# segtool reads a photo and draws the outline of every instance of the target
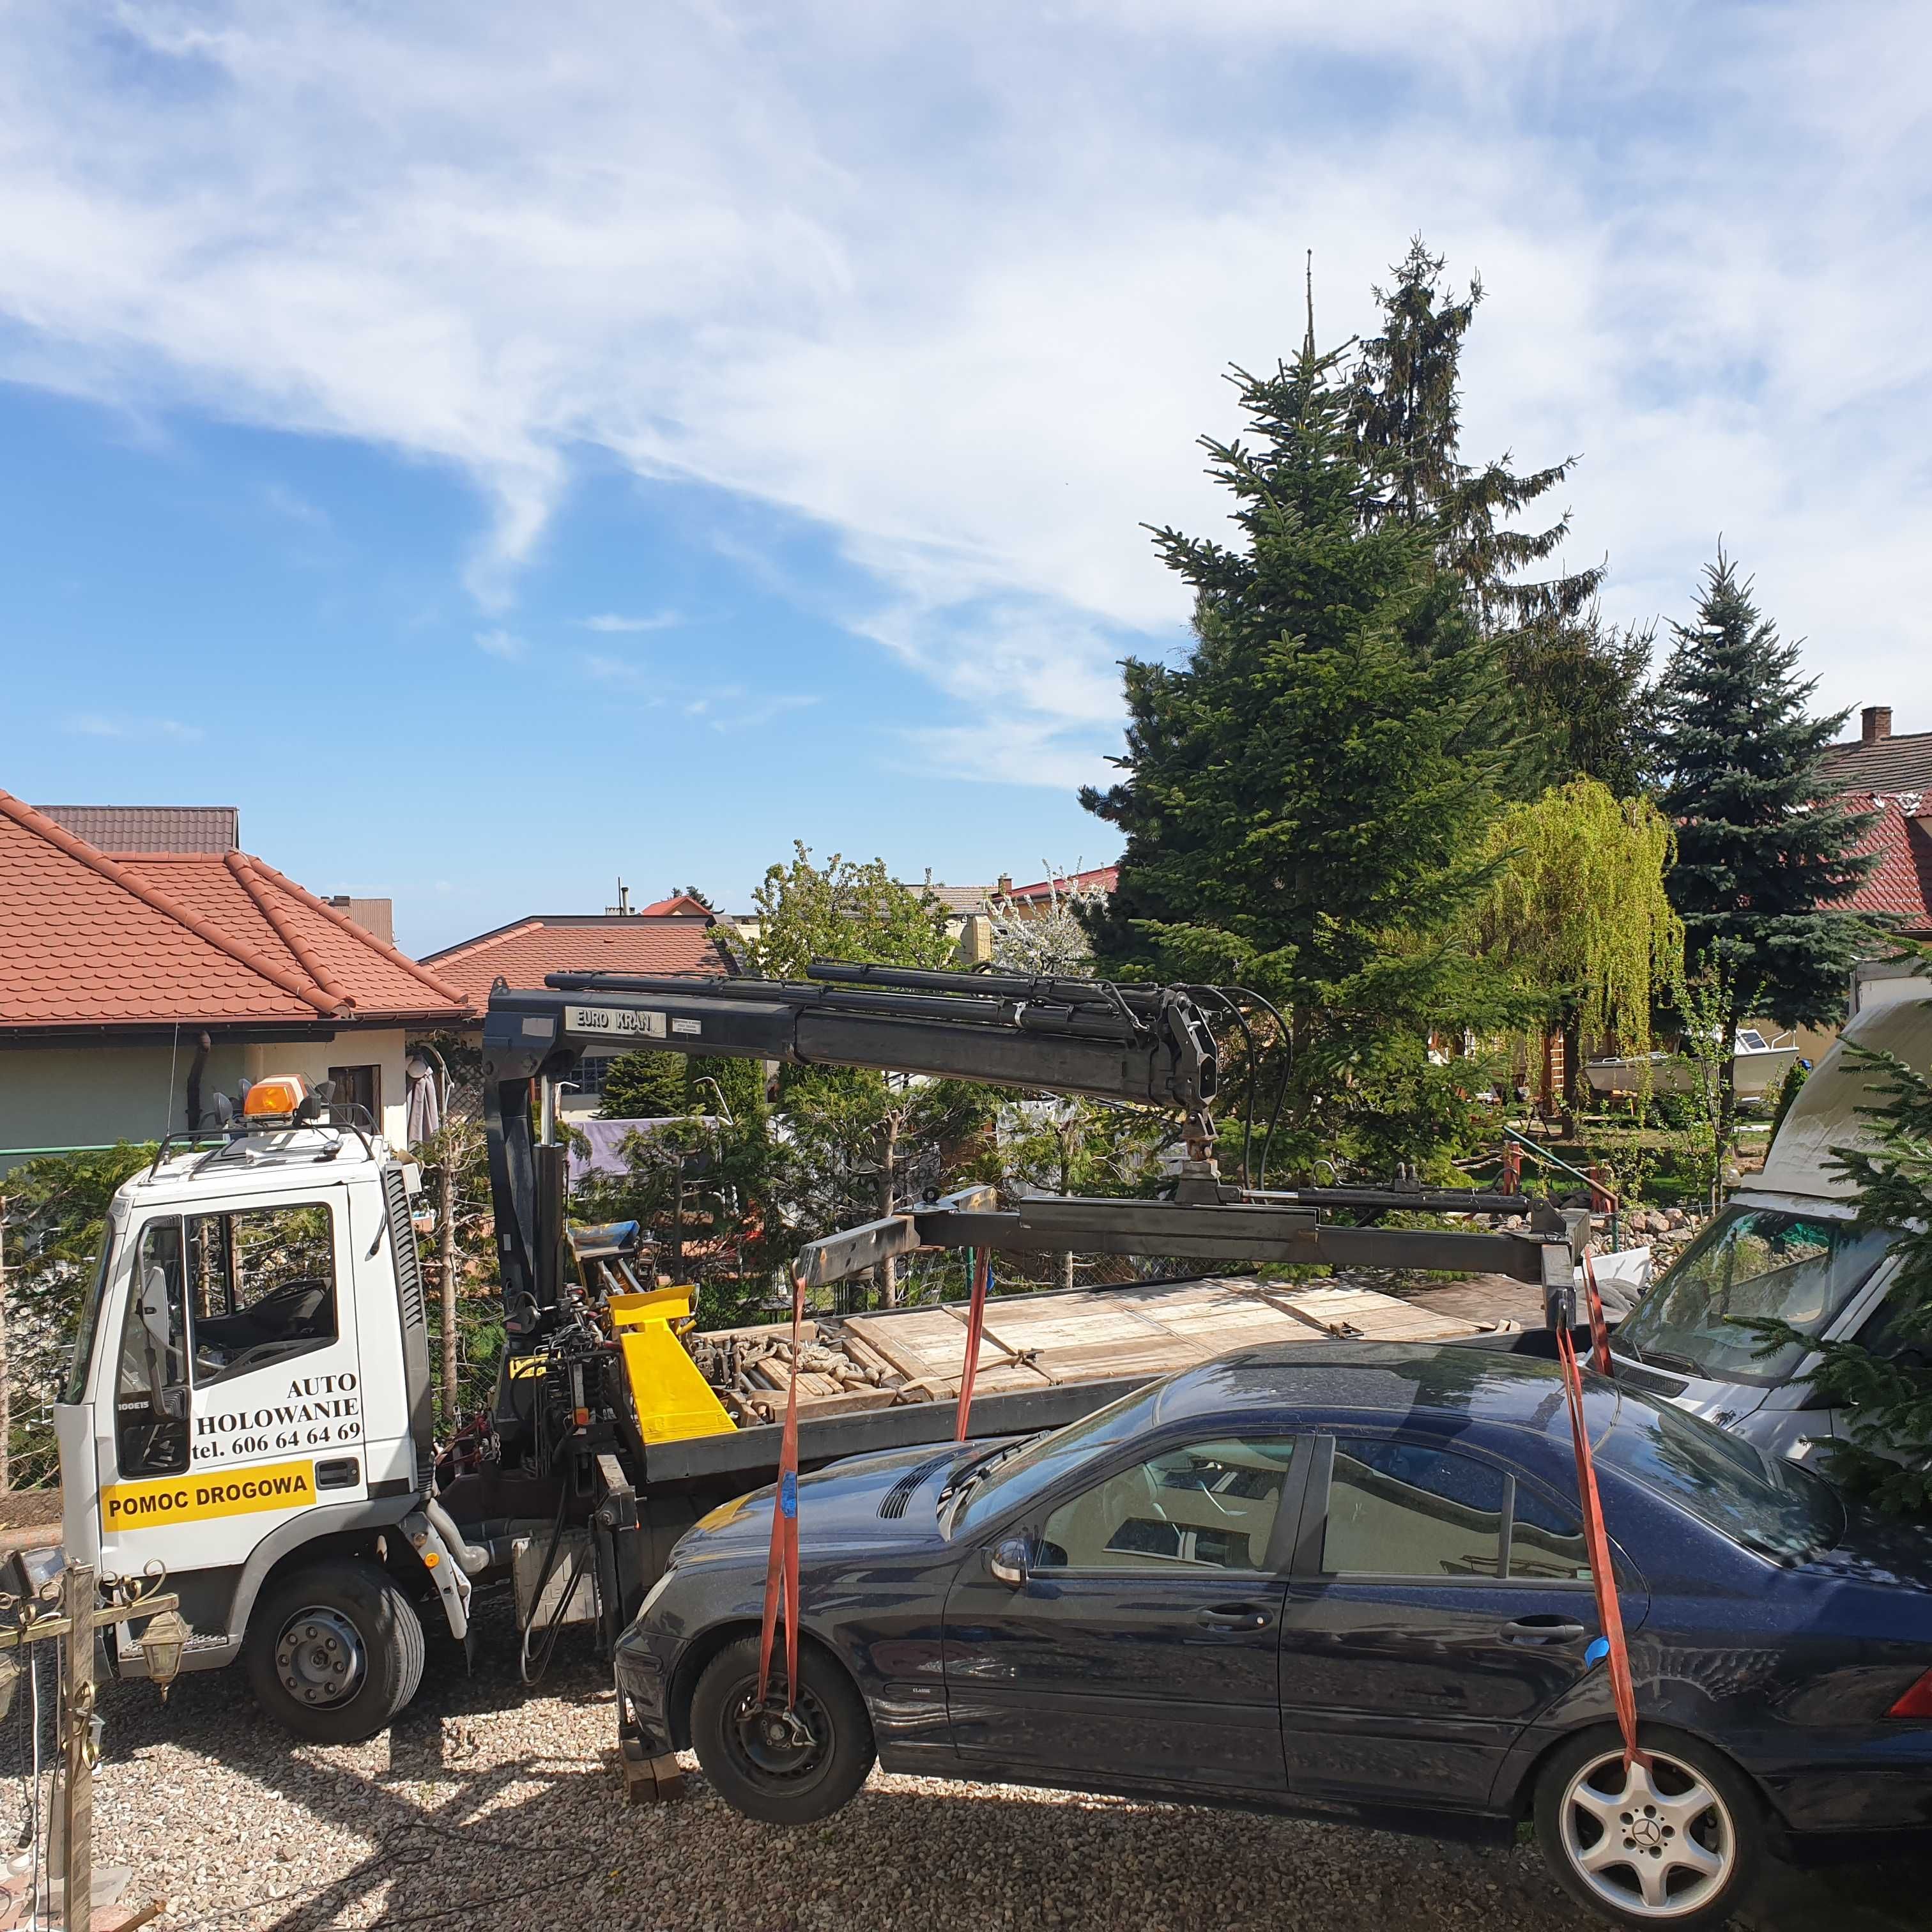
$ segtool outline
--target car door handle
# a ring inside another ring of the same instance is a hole
[[[1275,1619],[1272,1610],[1252,1603],[1235,1603],[1202,1607],[1196,1612],[1196,1622],[1205,1628],[1232,1631],[1257,1631],[1268,1628]]]
[[[1583,1638],[1587,1634],[1584,1625],[1558,1616],[1531,1616],[1509,1622],[1502,1626],[1501,1634],[1509,1642],[1527,1645],[1554,1645],[1574,1642]]]

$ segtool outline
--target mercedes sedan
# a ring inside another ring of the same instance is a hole
[[[1862,1522],[1824,1482],[1629,1388],[1588,1377],[1586,1402],[1648,1759],[1626,1770],[1593,1596],[1564,1390],[1552,1364],[1481,1351],[1342,1344],[1240,1352],[1148,1386],[1066,1429],[1035,1438],[908,1450],[842,1462],[800,1483],[802,1640],[797,1689],[758,1696],[758,1637],[772,1501],[769,1489],[715,1512],[685,1538],[618,1648],[618,1688],[652,1750],[693,1747],[716,1789],[743,1813],[778,1823],[816,1820],[847,1802],[871,1768],[1307,1812],[1436,1833],[1505,1834],[1530,1819],[1556,1879],[1576,1898],[1628,1926],[1715,1926],[1740,1907],[1769,1851],[1856,1853],[1932,1834],[1932,1533]]]

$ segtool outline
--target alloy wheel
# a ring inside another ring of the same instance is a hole
[[[1696,1912],[1730,1884],[1738,1858],[1737,1834],[1729,1809],[1710,1782],[1692,1766],[1661,1751],[1627,1767],[1619,1749],[1584,1764],[1571,1779],[1562,1798],[1558,1822],[1562,1848],[1578,1877],[1594,1896],[1624,1913],[1665,1924]]]

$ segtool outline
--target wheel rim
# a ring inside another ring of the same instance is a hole
[[[782,1702],[784,1685],[775,1681],[764,1704],[759,1702],[756,1679],[748,1678],[734,1692],[727,1707],[722,1730],[728,1753],[742,1774],[771,1790],[797,1792],[818,1780],[830,1760],[836,1741],[830,1713],[808,1686],[801,1686],[793,1709],[787,1712]]]
[[[1561,1801],[1560,1832],[1564,1852],[1579,1879],[1598,1898],[1631,1916],[1666,1922],[1700,1911],[1725,1888],[1734,1873],[1737,1856],[1736,1832],[1728,1808],[1709,1781],[1694,1767],[1666,1754],[1652,1753],[1650,1763],[1626,1766],[1621,1750],[1610,1752],[1582,1766],[1572,1778]]]
[[[367,1655],[361,1634],[352,1622],[337,1610],[310,1606],[299,1611],[287,1621],[277,1642],[274,1654],[277,1675],[284,1688],[296,1702],[307,1708],[324,1708],[345,1703],[358,1693],[367,1673]]]

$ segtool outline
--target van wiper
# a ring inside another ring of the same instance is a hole
[[[1644,1365],[1660,1367],[1700,1379],[1708,1378],[1704,1366],[1687,1356],[1662,1352],[1652,1348],[1637,1358]]]

